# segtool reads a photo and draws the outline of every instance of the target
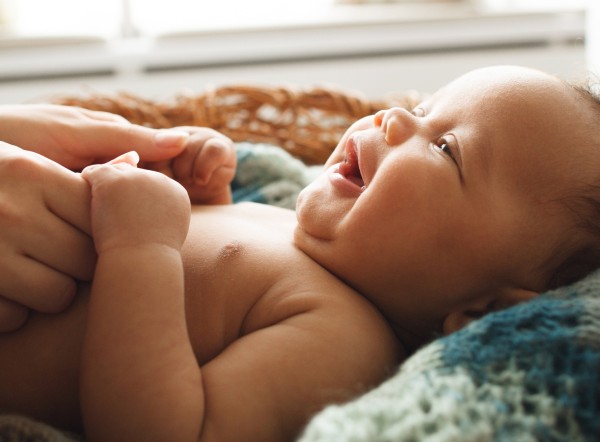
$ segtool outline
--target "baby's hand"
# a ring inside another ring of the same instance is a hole
[[[174,129],[186,131],[190,134],[185,148],[181,154],[171,160],[155,163],[144,163],[143,167],[163,173],[168,176],[173,178],[184,186],[193,204],[231,204],[231,195],[230,184],[234,177],[237,161],[234,143],[228,137],[212,129],[201,127],[178,127]]]
[[[106,164],[90,166],[83,170],[82,176],[91,186],[91,217],[92,231],[97,252],[101,253],[106,250],[120,247],[141,246],[147,244],[162,244],[180,250],[188,231],[190,214],[190,203],[189,198],[182,186],[161,173],[135,168],[139,158],[135,152],[130,152]]]

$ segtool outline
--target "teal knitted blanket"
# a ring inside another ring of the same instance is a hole
[[[290,209],[295,209],[296,200],[299,192],[311,182],[322,170],[321,166],[307,166],[278,147],[266,144],[238,143],[236,149],[238,165],[234,179],[231,186],[234,203],[248,201],[262,203]]]

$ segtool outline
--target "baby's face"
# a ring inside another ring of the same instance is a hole
[[[577,170],[577,178],[595,174],[594,167],[588,166],[590,154],[587,148],[573,142],[575,133],[585,133],[583,120],[587,118],[577,96],[570,88],[551,76],[522,68],[500,67],[475,71],[457,79],[410,112],[400,109],[391,109],[358,121],[348,130],[327,164],[327,171],[301,193],[297,206],[298,226],[295,240],[301,249],[375,303],[397,328],[424,336],[455,311],[470,312],[510,303],[511,291],[522,290],[533,293],[542,289],[545,280],[539,268],[551,254],[557,238],[564,233],[567,221],[547,203],[573,187],[573,171]]]

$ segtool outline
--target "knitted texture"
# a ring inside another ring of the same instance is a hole
[[[28,418],[23,416],[13,415],[0,415],[0,441],[5,442],[79,442],[84,440],[75,435],[57,430],[47,425]]]
[[[353,442],[404,441],[596,441],[600,432],[600,271],[577,283],[545,294],[530,302],[485,317],[459,332],[433,342],[408,359],[393,377],[374,390],[348,404],[328,407],[309,424],[300,442],[343,441]]]
[[[279,147],[267,144],[237,143],[236,150],[238,164],[235,176],[231,186],[234,203],[248,201],[272,205],[294,210],[299,192],[305,187],[322,171],[322,166],[308,166]]]

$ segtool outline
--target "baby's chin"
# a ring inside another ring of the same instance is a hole
[[[308,188],[302,191],[297,200],[296,213],[296,228],[295,239],[302,238],[317,240],[327,240],[332,237],[333,233],[331,223],[324,222],[326,218],[330,218],[324,212],[326,209],[324,204],[320,202],[318,196]]]

